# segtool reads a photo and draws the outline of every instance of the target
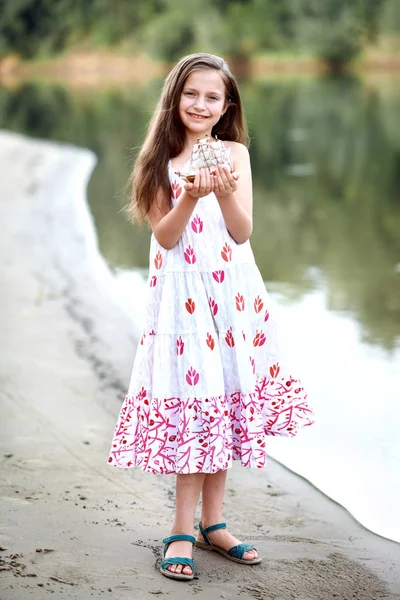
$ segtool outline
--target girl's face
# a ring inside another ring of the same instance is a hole
[[[179,106],[179,115],[189,137],[198,138],[203,137],[207,134],[211,135],[212,128],[216,124],[227,107],[225,85],[218,71],[214,69],[203,69],[192,72],[186,80],[183,88]]]

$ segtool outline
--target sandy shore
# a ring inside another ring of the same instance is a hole
[[[271,460],[265,472],[233,468],[229,477],[225,517],[234,533],[255,543],[265,560],[260,567],[243,567],[197,549],[194,555],[199,578],[188,584],[165,579],[158,572],[162,537],[169,533],[174,499],[174,477],[156,477],[139,472],[111,469],[106,462],[112,430],[130,374],[137,336],[136,327],[114,302],[109,270],[98,253],[93,227],[85,202],[85,186],[96,161],[91,153],[71,147],[27,140],[20,136],[0,132],[1,287],[2,291],[1,329],[2,357],[0,364],[1,392],[1,471],[0,600],[95,598],[141,599],[153,597],[219,599],[375,600],[400,598],[400,546],[366,531],[342,508],[329,500],[306,482]]]

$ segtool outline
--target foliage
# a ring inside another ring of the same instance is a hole
[[[379,15],[379,28],[382,33],[394,34],[398,36],[400,35],[400,11],[399,0],[387,0],[384,4],[383,8]]]
[[[0,0],[0,49],[4,52],[17,52],[24,56],[29,57],[40,54],[61,51],[72,42],[82,42],[90,36],[92,42],[105,45],[117,43],[133,34],[155,14],[162,0],[113,0],[111,10],[109,0]]]
[[[127,46],[133,49],[143,49],[158,57],[172,61],[184,54],[194,51],[205,51],[223,54],[237,60],[249,60],[256,52],[288,50],[312,52],[337,68],[356,56],[365,42],[377,39],[381,32],[400,30],[398,0],[202,0],[201,5],[193,0],[112,0],[42,0],[0,0],[0,56],[12,52],[28,57],[60,52],[69,47]]]
[[[298,22],[297,33],[300,46],[312,49],[314,53],[336,70],[357,56],[362,47],[362,22],[357,3],[351,3],[347,0],[302,0],[297,3],[296,20]],[[364,27],[367,25],[364,20]]]
[[[215,45],[214,41],[218,35],[218,29],[220,22],[220,13],[214,8],[212,0],[202,0],[202,7],[196,18],[188,17],[187,0],[163,0],[163,6],[144,27],[142,38],[148,50],[152,54],[170,61],[175,61],[184,53],[191,53],[207,48],[214,52]]]

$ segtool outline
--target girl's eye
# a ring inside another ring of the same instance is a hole
[[[192,92],[189,91],[185,92],[185,95],[193,96],[195,94]]]
[[[210,96],[210,99],[213,100],[219,100],[219,98],[215,96]]]

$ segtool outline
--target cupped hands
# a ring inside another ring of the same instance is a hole
[[[218,199],[230,195],[236,191],[238,186],[237,181],[239,177],[239,173],[231,172],[228,166],[224,165],[217,165],[214,177],[214,188],[213,190],[217,198]]]
[[[229,167],[225,165],[217,165],[216,169],[211,173],[209,168],[202,168],[197,171],[193,183],[187,182],[184,186],[184,188],[189,195],[196,199],[209,195],[213,191],[218,199],[232,194],[237,188],[237,181],[239,177],[239,174],[235,172],[231,173]]]

